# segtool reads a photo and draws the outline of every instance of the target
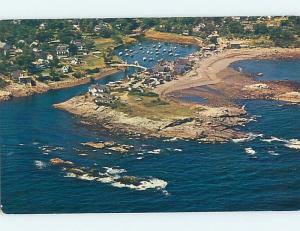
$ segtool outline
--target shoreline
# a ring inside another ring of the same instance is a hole
[[[69,88],[89,83],[91,78],[91,77],[83,77],[85,78],[68,80],[57,82],[53,82],[49,84],[41,83],[42,82],[37,82],[37,86],[33,87],[28,87],[28,86],[15,83],[8,86],[0,91],[0,103],[3,102],[17,98],[31,96],[37,94],[42,94],[47,92],[50,90],[55,90]],[[119,68],[106,68],[105,70],[99,73],[94,76],[92,76],[95,80],[99,80],[113,74],[120,72],[122,70]]]
[[[174,100],[183,103],[188,103],[180,99],[180,95],[189,95],[193,96],[198,95],[207,98],[216,94],[208,93],[200,94],[196,91],[203,90],[208,88],[212,90],[224,91],[227,97],[234,99],[239,98],[262,98],[261,93],[268,94],[268,96],[274,99],[278,99],[280,94],[293,91],[298,90],[298,87],[288,86],[289,80],[285,83],[278,81],[270,81],[266,83],[269,87],[268,91],[259,92],[260,89],[251,89],[247,92],[243,87],[263,83],[258,79],[237,71],[230,67],[232,63],[243,60],[258,59],[295,59],[300,58],[300,48],[256,48],[252,49],[227,50],[221,53],[203,59],[198,62],[191,71],[182,76],[179,76],[178,79],[158,86],[154,91],[163,99],[167,101],[171,101]],[[229,101],[218,102],[217,105],[231,104]],[[213,100],[208,101],[214,106]],[[243,88],[244,92],[240,92]],[[280,97],[285,99],[288,97]]]
[[[300,57],[300,48],[254,48],[251,49],[227,50],[221,53],[203,59],[198,62],[193,69],[193,70],[175,80],[159,86],[154,91],[162,97],[162,98],[167,99],[167,95],[172,92],[201,86],[213,85],[218,83],[224,80],[223,76],[219,73],[229,67],[233,62],[250,59],[263,59],[286,58],[291,58]]]
[[[84,125],[100,126],[110,132],[148,137],[188,139],[211,143],[220,142],[228,142],[237,139],[245,140],[250,135],[239,130],[237,126],[244,126],[252,119],[244,108],[233,103],[234,100],[242,96],[246,98],[251,98],[256,99],[263,98],[278,99],[276,98],[288,99],[296,94],[285,94],[294,90],[292,86],[271,82],[266,89],[256,89],[255,87],[259,82],[230,68],[229,65],[236,61],[255,58],[264,59],[300,57],[300,49],[281,49],[273,48],[271,49],[253,49],[229,50],[224,52],[201,60],[194,66],[193,70],[175,80],[158,86],[154,91],[159,94],[159,97],[169,102],[173,109],[169,112],[173,115],[167,118],[153,119],[146,116],[139,116],[118,111],[106,106],[97,106],[94,102],[94,98],[87,94],[84,96],[76,96],[65,102],[53,105],[56,108],[66,111],[79,117]],[[211,94],[216,103],[202,104],[188,103],[176,98],[176,94],[180,93],[196,95],[201,88],[214,87],[214,90],[221,90],[225,92],[218,98],[213,90]],[[174,113],[175,108],[183,107],[191,111],[188,115],[176,117]],[[170,95],[175,93],[175,100]],[[249,88],[244,89],[247,85]],[[152,110],[156,110],[155,106]]]

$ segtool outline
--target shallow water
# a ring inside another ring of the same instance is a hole
[[[191,211],[300,210],[300,150],[285,146],[290,139],[300,139],[299,106],[286,105],[280,102],[255,100],[243,102],[250,114],[259,116],[257,120],[240,129],[253,133],[253,140],[246,142],[232,142],[224,144],[205,144],[194,141],[151,139],[143,139],[121,136],[113,136],[102,130],[94,130],[78,124],[78,120],[68,113],[55,109],[51,105],[68,99],[87,90],[88,84],[67,89],[54,91],[40,95],[14,100],[0,104],[0,118],[1,182],[1,202],[4,212],[11,213],[63,213],[86,212],[138,212]],[[156,178],[167,182],[165,189],[151,189],[142,191],[126,188],[118,188],[108,184],[69,177],[65,177],[66,173],[59,168],[49,164],[49,159],[56,157],[72,161],[78,166],[84,166],[104,171],[109,167],[115,169],[110,171],[131,176],[150,179]],[[124,155],[104,150],[93,151],[82,146],[80,142],[114,140],[119,143],[130,144],[134,146],[133,150]],[[119,73],[100,81],[103,85],[109,81],[123,78],[126,73]],[[246,153],[244,148],[252,148],[255,152],[255,157]],[[286,76],[293,71],[288,65],[285,69]],[[275,141],[267,142],[272,136],[279,138]],[[254,134],[263,134],[262,138]]]

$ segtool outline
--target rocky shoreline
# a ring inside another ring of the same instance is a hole
[[[264,49],[257,53],[257,50],[248,50],[242,51],[229,51],[222,54],[207,58],[197,63],[193,70],[178,79],[159,86],[155,90],[161,98],[169,102],[173,101],[173,107],[182,106],[192,112],[187,116],[183,116],[155,119],[139,116],[133,116],[123,112],[118,111],[106,106],[99,106],[94,102],[94,98],[88,94],[84,96],[77,96],[65,102],[53,106],[79,116],[84,124],[101,127],[115,133],[124,133],[129,135],[146,137],[191,139],[209,143],[220,142],[227,142],[233,140],[240,140],[247,139],[249,135],[239,130],[238,127],[243,126],[247,123],[252,120],[247,113],[244,108],[236,104],[234,100],[241,99],[266,99],[281,100],[293,103],[300,103],[299,85],[292,84],[288,81],[283,82],[277,81],[262,83],[251,77],[240,73],[227,66],[231,63],[240,59],[259,58],[292,58],[299,57],[299,49],[295,50],[280,49],[280,51],[272,49]],[[208,100],[206,104],[184,103],[181,99],[182,95],[199,96]]]
[[[84,84],[89,83],[91,79],[90,77],[83,77],[85,78],[78,79],[74,79],[57,82],[55,82],[47,84],[40,82],[36,81],[36,86],[31,86],[23,84],[14,83],[12,82],[11,84],[4,88],[0,90],[0,103],[15,98],[30,96],[37,94],[41,94],[46,92],[50,90],[60,89],[72,87]],[[113,68],[107,68],[98,74],[92,77],[96,80],[103,78],[109,75],[114,74],[120,71],[119,69]]]
[[[100,107],[95,104],[92,96],[77,96],[65,102],[59,104],[55,104],[54,107],[64,110],[80,117],[84,124],[86,124],[101,127],[115,133],[123,133],[134,136],[155,137],[160,138],[162,137],[169,138],[194,139],[205,142],[225,142],[232,139],[245,138],[248,136],[234,127],[238,125],[243,125],[249,121],[249,120],[244,109],[233,107],[208,107],[202,106],[197,109],[195,107],[195,112],[190,117],[166,119],[160,120],[158,121],[143,117],[131,117],[125,113],[114,110],[108,107],[100,106]]]

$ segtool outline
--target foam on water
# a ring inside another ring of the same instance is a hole
[[[105,173],[112,175],[120,174],[123,173],[128,172],[124,169],[121,169],[109,167],[105,167],[103,168],[107,170],[106,171]]]
[[[244,149],[247,154],[251,155],[255,155],[256,153],[256,152],[253,148],[249,147],[250,148],[246,148]]]
[[[275,156],[281,155],[280,154],[274,151],[268,151],[269,154]]]
[[[160,154],[161,150],[162,149],[155,149],[151,151],[148,151],[148,153],[153,154]]]
[[[292,149],[300,149],[300,140],[296,139],[288,139],[290,140],[286,139],[279,138],[272,136],[270,137],[272,138],[266,139],[262,139],[262,141],[270,143],[275,141],[284,143],[284,146]]]
[[[42,169],[46,167],[48,165],[42,161],[38,160],[36,160],[35,159],[34,164],[38,169]]]
[[[231,140],[235,143],[238,143],[251,141],[259,137],[263,137],[263,134],[248,133],[247,136],[248,137],[243,138],[233,139]]]

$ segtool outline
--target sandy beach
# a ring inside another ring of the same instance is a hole
[[[236,61],[250,59],[264,59],[287,58],[293,58],[300,57],[300,49],[298,48],[289,49],[279,48],[257,48],[253,49],[227,50],[216,55],[211,56],[207,58],[204,58],[194,65],[194,69],[185,75],[178,78],[178,79],[159,86],[155,90],[162,98],[166,99],[170,93],[184,90],[196,87],[205,86],[215,85],[219,83],[224,82],[225,74],[230,64]],[[240,72],[236,72],[236,74]]]

